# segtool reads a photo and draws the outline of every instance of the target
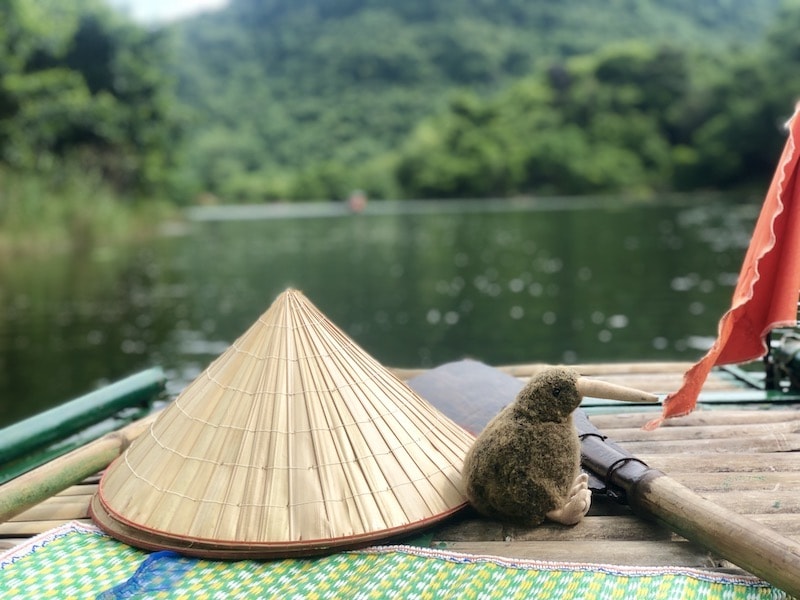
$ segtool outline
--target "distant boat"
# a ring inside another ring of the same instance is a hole
[[[363,211],[366,207],[367,203],[367,197],[365,193],[359,190],[357,190],[352,192],[349,196],[347,200],[347,204],[350,211],[354,213],[359,213]]]

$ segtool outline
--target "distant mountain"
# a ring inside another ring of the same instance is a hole
[[[285,174],[330,163],[355,165],[398,145],[420,119],[440,109],[452,91],[465,88],[483,94],[503,88],[518,79],[574,55],[594,52],[608,44],[633,39],[706,51],[759,41],[781,0],[369,0],[232,0],[228,8],[178,23],[174,26],[179,96],[190,112],[192,131],[188,159],[204,187],[218,193],[246,198],[268,178],[278,189]]]

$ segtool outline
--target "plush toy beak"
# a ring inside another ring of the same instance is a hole
[[[578,391],[584,397],[602,398],[629,402],[648,403],[656,403],[660,400],[656,395],[625,386],[609,383],[608,382],[580,377],[576,383]]]

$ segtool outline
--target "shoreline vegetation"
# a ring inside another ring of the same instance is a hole
[[[231,0],[224,9],[161,27],[142,27],[110,8],[104,0],[6,0],[0,8],[0,256],[88,250],[95,245],[146,235],[162,220],[189,206],[302,202],[314,199],[343,200],[358,189],[370,200],[497,198],[607,195],[656,197],[709,190],[732,192],[766,188],[785,138],[781,128],[800,95],[800,37],[800,0],[735,0],[717,5],[671,0],[632,0],[608,5],[601,16],[589,0],[565,0],[554,13],[547,3],[476,0],[388,2],[384,0],[330,1],[298,0],[285,6],[253,0]]]
[[[146,238],[155,234],[159,224],[177,215],[176,206],[163,202],[151,202],[138,204],[116,192],[97,175],[68,169],[45,178],[39,173],[29,174],[10,172],[0,167],[0,261],[21,258],[45,258],[54,254],[91,252],[96,248],[127,241]]]

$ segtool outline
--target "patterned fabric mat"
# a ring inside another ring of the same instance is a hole
[[[106,600],[125,598],[282,598],[344,598],[351,600],[390,598],[553,598],[646,599],[697,598],[736,600],[785,599],[788,595],[755,578],[718,576],[691,569],[627,567],[515,560],[460,554],[410,546],[384,546],[312,559],[225,562],[182,557],[172,552],[147,553],[120,543],[94,527],[75,522],[56,528],[0,555],[0,595],[3,599],[48,598],[98,598]]]

